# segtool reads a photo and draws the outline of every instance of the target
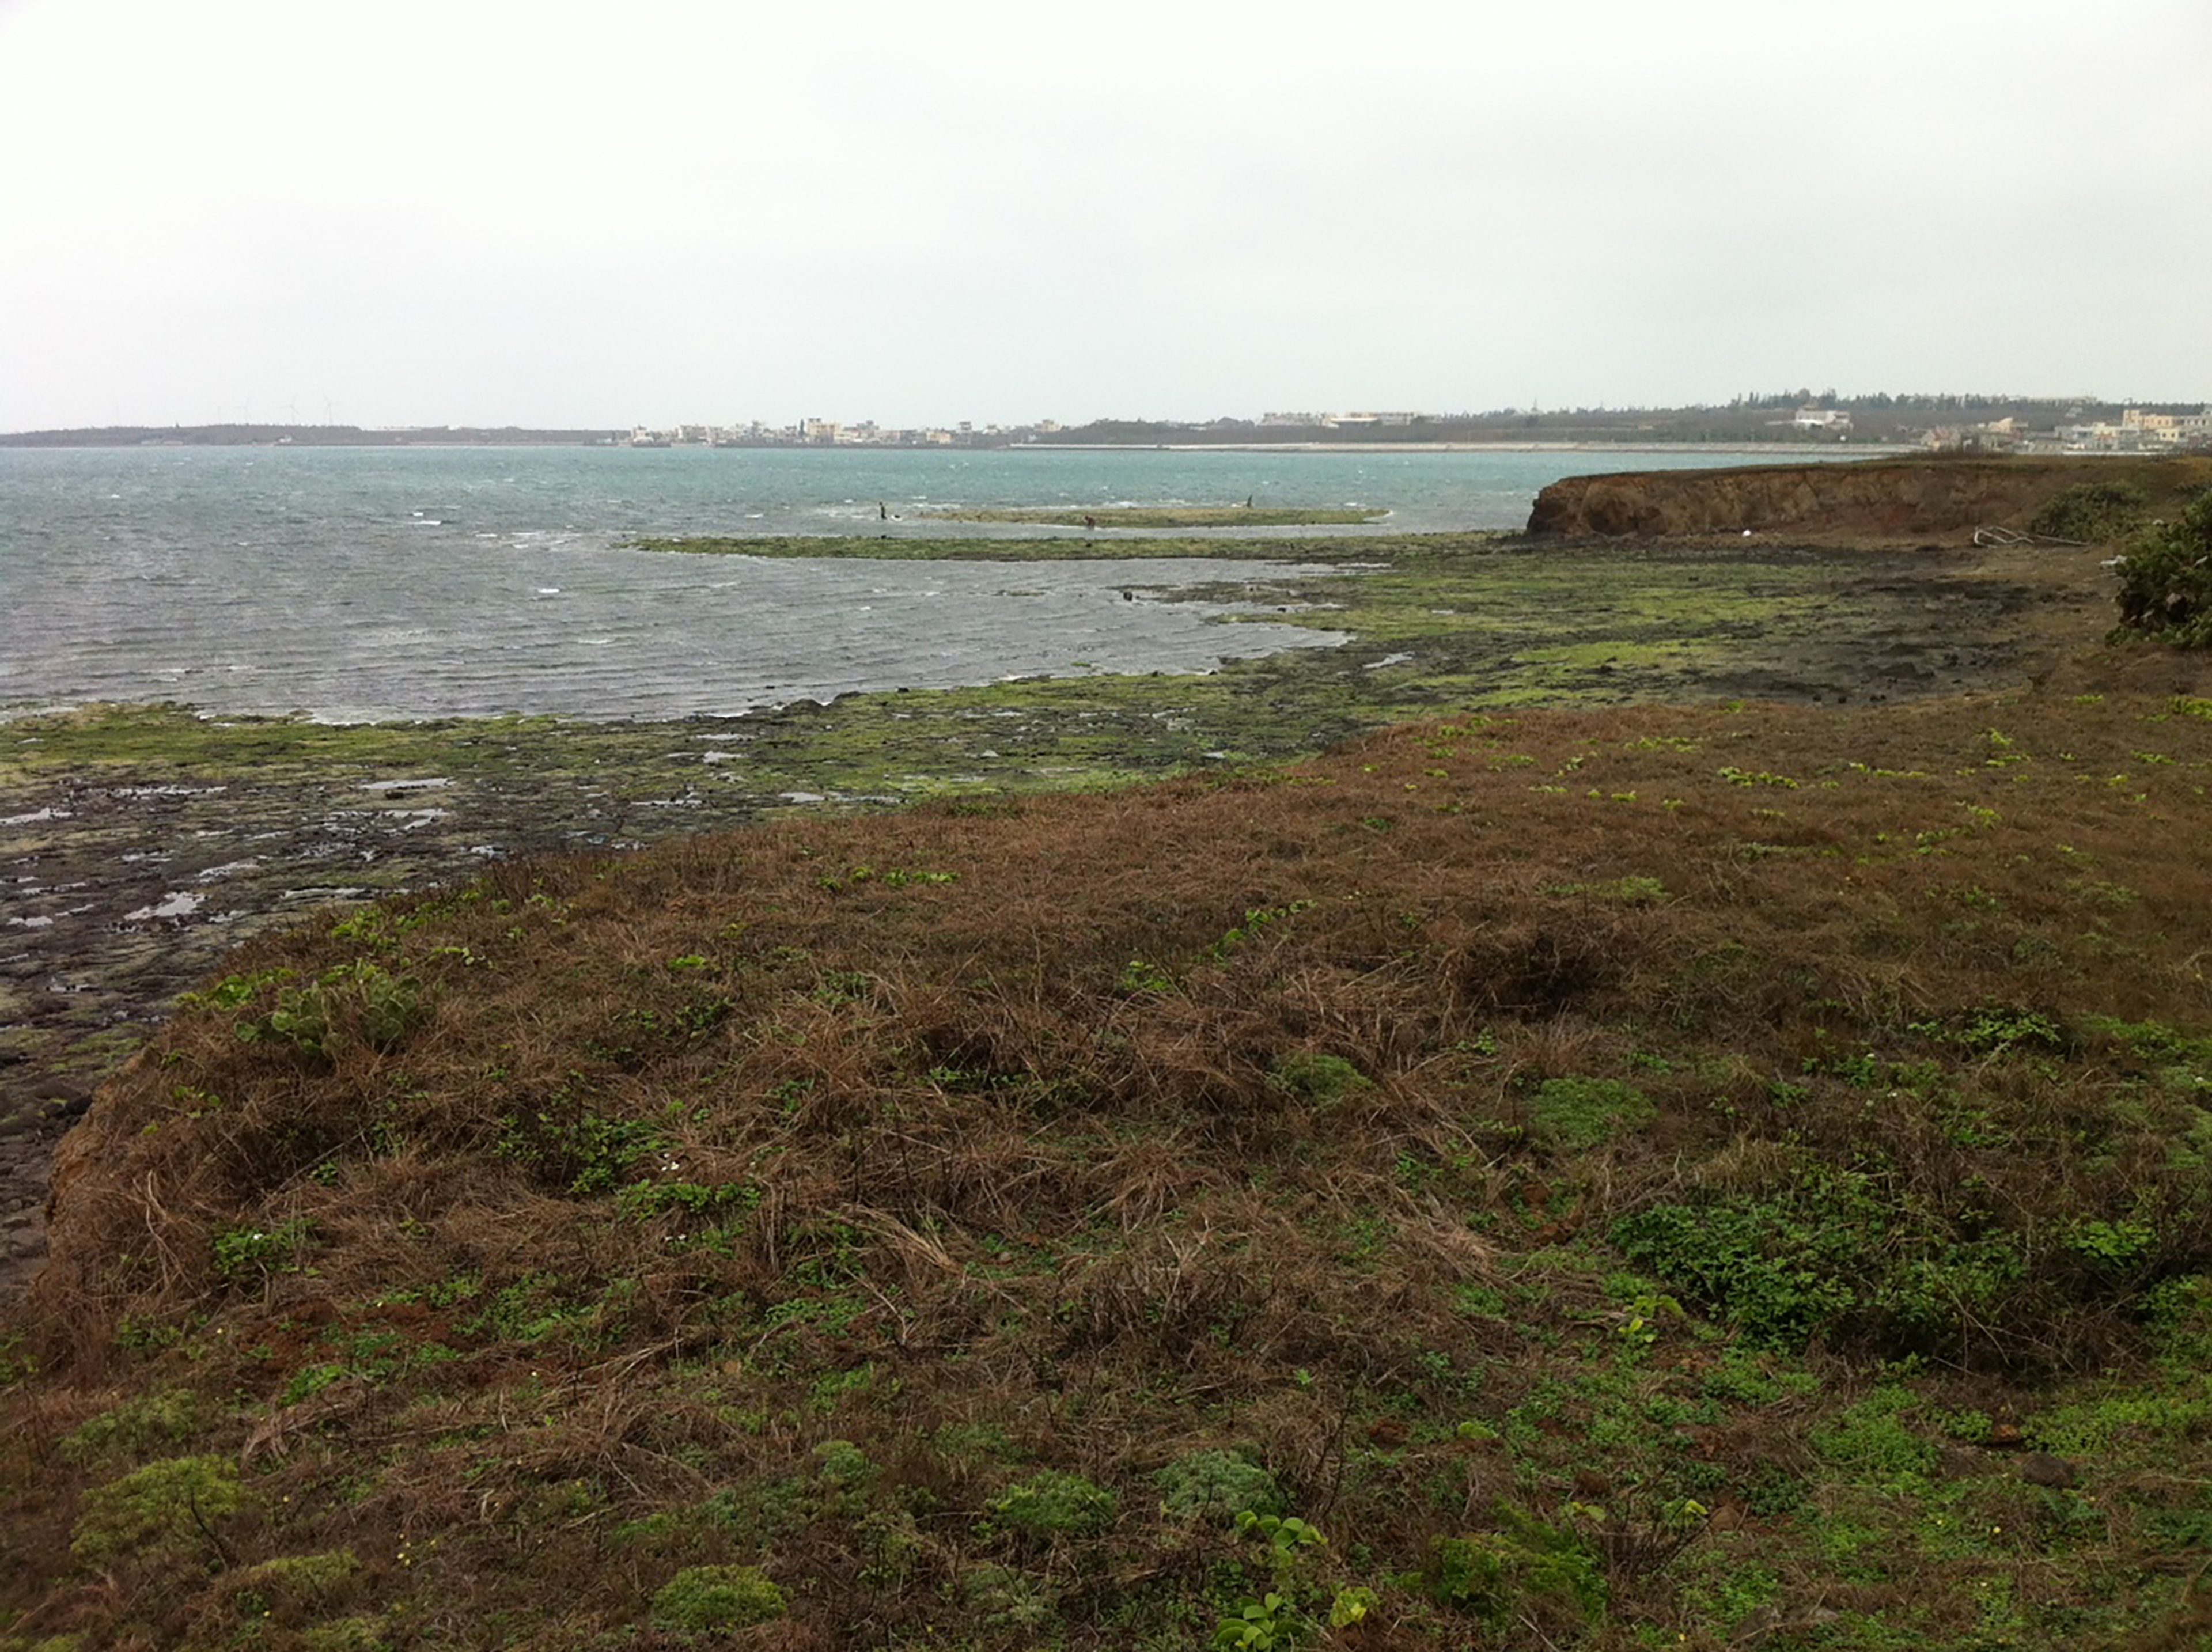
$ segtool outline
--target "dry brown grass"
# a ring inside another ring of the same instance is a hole
[[[1001,1568],[1043,1600],[1067,1645],[1196,1644],[1210,1625],[1171,1616],[1252,1553],[1231,1534],[1165,1522],[1147,1476],[1199,1446],[1242,1442],[1378,1576],[1413,1573],[1504,1500],[1555,1510],[1584,1400],[1507,1451],[1452,1428],[1540,1400],[1565,1362],[1611,1358],[1638,1312],[1607,1284],[1616,1223],[1654,1208],[1778,1198],[1804,1175],[1850,1176],[1895,1226],[1866,1234],[1871,1268],[1929,1233],[2004,1240],[2029,1260],[2001,1292],[1930,1321],[1868,1297],[1821,1323],[1828,1367],[1914,1352],[2017,1406],[2052,1380],[2139,1358],[2149,1287],[2212,1269],[2212,1211],[2170,1150],[2191,1112],[2123,1023],[2206,1029],[2212,724],[2202,666],[2147,653],[2082,660],[2039,691],[1891,710],[1658,709],[1458,719],[1376,737],[1284,773],[865,821],[810,821],[641,853],[495,867],[476,890],[400,902],[382,920],[249,948],[233,971],[292,970],[239,1007],[185,1014],[113,1083],[67,1147],[54,1193],[53,1257],[23,1321],[46,1374],[15,1393],[1,1605],[32,1633],[160,1646],[238,1621],[236,1569],[210,1556],[83,1575],[65,1556],[82,1491],[128,1460],[65,1456],[57,1442],[130,1396],[180,1388],[219,1397],[222,1421],[189,1440],[245,1462],[253,1498],[222,1535],[239,1564],[347,1547],[390,1645],[605,1644],[679,1565],[768,1561],[795,1611],[758,1644],[918,1644],[941,1619],[975,1647],[1025,1644],[1024,1621],[974,1606]],[[1656,1447],[1607,1448],[1608,1478],[1742,1503],[1803,1456],[1802,1421],[1784,1405]],[[424,1013],[389,1049],[343,1026],[323,1054],[237,1032],[303,982],[359,963],[420,982]],[[1042,1465],[1119,1489],[1123,1515],[1109,1538],[1030,1540],[992,1521],[993,1500]],[[1620,1605],[1703,1637],[1712,1627],[1658,1582],[1651,1527],[1601,1534]],[[1345,1645],[1510,1644],[1513,1624],[1424,1619],[1408,1594]],[[1584,1138],[1547,1109],[1588,1081],[1636,1086],[1653,1116]],[[1668,1324],[1656,1360],[1620,1379],[1651,1399],[1692,1382],[1722,1354]],[[2118,1272],[2060,1242],[2082,1222],[2142,1222],[2155,1236]],[[1974,1040],[1985,1015],[2048,1018],[2050,1041]],[[1529,1609],[1551,1634],[1620,1644],[1553,1602]],[[866,1454],[865,1488],[822,1478],[836,1440]],[[286,1607],[265,1643],[303,1646],[313,1615]]]

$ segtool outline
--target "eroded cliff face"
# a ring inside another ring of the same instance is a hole
[[[1566,477],[1546,489],[1536,501],[1526,531],[1540,537],[1689,536],[1780,531],[1798,534],[1893,539],[1953,536],[1984,525],[2020,528],[2051,496],[2079,481],[2126,481],[2142,488],[2154,512],[2178,504],[2191,490],[2212,481],[2212,458],[2002,459],[1899,459],[1742,467],[1707,471],[1624,473]]]

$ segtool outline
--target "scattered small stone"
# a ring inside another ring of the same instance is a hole
[[[1797,1606],[1772,1603],[1753,1610],[1737,1625],[1729,1640],[1733,1646],[1755,1646],[1778,1631],[1819,1628],[1838,1619],[1839,1613],[1817,1603]]]
[[[1984,1454],[1972,1448],[1954,1445],[1945,1445],[1939,1448],[1937,1467],[1942,1477],[1948,1479],[1960,1479],[1977,1478],[1988,1471]]]
[[[2045,1452],[2030,1452],[2021,1460],[2019,1469],[2020,1477],[2027,1483],[2049,1489],[2063,1489],[2075,1485],[2079,1477],[2075,1463]]]
[[[1733,1645],[1753,1646],[1783,1626],[1784,1614],[1778,1606],[1769,1604],[1754,1609],[1738,1623],[1730,1638]]]

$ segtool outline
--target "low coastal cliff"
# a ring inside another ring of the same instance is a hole
[[[2212,481],[2212,456],[2166,459],[1903,459],[1571,477],[1553,483],[1538,496],[1527,526],[1530,536],[1553,538],[1690,536],[1754,530],[1887,538],[1950,534],[1985,525],[2018,528],[2062,489],[2084,481],[2129,483],[2142,489],[2155,511]]]

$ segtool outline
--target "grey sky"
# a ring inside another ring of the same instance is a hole
[[[2165,399],[2212,398],[2212,146],[2205,116],[2212,12],[2206,0],[1855,0],[1850,4],[1570,0],[1536,4],[980,4],[399,0],[344,6],[283,0],[0,0],[0,428],[222,419],[574,424],[825,416],[903,423],[1358,409],[1720,401],[1748,388],[1967,389]]]

